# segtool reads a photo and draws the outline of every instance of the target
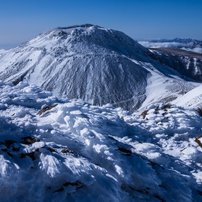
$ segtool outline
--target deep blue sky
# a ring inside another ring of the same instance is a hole
[[[0,48],[9,48],[14,47],[34,37],[40,33],[50,28],[61,26],[67,26],[88,23],[99,25],[107,28],[111,28],[122,31],[137,40],[142,39],[171,38],[179,37],[182,38],[190,38],[202,40],[202,0],[0,0]]]

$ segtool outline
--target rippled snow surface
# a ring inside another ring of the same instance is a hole
[[[24,83],[20,83],[16,86],[0,82],[0,197],[2,202],[19,201],[55,201],[157,201],[202,201],[202,166],[201,145],[202,141],[201,118],[194,110],[190,110],[170,105],[159,104],[150,106],[146,111],[130,114],[120,108],[115,109],[110,104],[100,107],[91,105],[81,100],[70,100],[54,97],[51,93],[42,90],[38,87]]]

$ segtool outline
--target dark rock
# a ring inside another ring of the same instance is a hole
[[[50,110],[58,105],[59,104],[54,104],[56,105],[52,105],[47,107],[42,108],[37,114],[38,115],[40,115],[45,112],[49,110]]]
[[[9,152],[6,153],[11,157],[13,157],[13,155]]]
[[[78,186],[82,185],[82,183],[78,181],[74,182],[67,182],[62,185],[66,187],[70,185],[73,186]]]
[[[198,194],[201,195],[202,195],[202,191],[197,190]]]
[[[63,191],[64,189],[62,186],[61,188],[55,191],[54,192],[54,193]]]
[[[22,153],[20,158],[26,158],[24,157],[28,156],[33,160],[35,160],[36,159],[34,155],[34,152],[30,152],[32,153]]]
[[[144,110],[146,111],[142,112],[142,114],[141,114],[143,117],[144,120],[147,114],[148,110]]]
[[[20,148],[13,147],[12,150],[13,151],[17,151],[15,152],[20,151]]]
[[[198,135],[195,139],[195,142],[199,144],[198,145],[202,148],[202,144],[199,139],[200,138],[202,138],[202,135],[199,136]]]
[[[16,141],[10,140],[6,140],[4,144],[7,148],[10,148],[10,145],[14,143],[18,143]]]
[[[68,149],[65,148],[60,151],[63,153],[71,153],[75,155],[76,157],[78,155],[75,151]]]
[[[20,138],[24,140],[24,141],[20,143],[24,144],[32,144],[36,142],[40,142],[40,140],[29,136],[26,137]]]
[[[48,148],[49,151],[52,152],[57,152],[52,148]]]
[[[118,150],[127,154],[131,154],[133,153],[129,150],[125,148],[118,148]]]

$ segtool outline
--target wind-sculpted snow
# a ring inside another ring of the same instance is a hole
[[[42,90],[38,87],[24,83],[20,83],[15,86],[1,82],[0,87],[0,186],[0,197],[2,202],[13,201],[86,201],[185,201],[202,201],[201,172],[201,149],[200,144],[201,124],[201,117],[194,111],[168,105],[154,105],[143,112],[138,112],[131,115],[120,108],[113,108],[110,104],[100,107],[91,105],[81,100],[58,99],[50,93]]]

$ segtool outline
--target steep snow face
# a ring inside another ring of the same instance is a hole
[[[102,105],[107,103],[111,103],[129,110],[137,109],[145,98],[144,95],[147,81],[148,71],[133,62],[126,57],[129,57],[138,60],[145,61],[145,55],[150,54],[148,50],[121,32],[91,25],[78,26],[63,28],[52,29],[41,34],[32,40],[12,50],[0,57],[0,79],[17,84],[20,80],[25,80],[31,84],[36,84],[47,90],[52,91],[55,95],[60,96],[66,95],[69,98],[80,98],[97,105]]]
[[[153,105],[141,114],[136,113],[132,115],[119,108],[114,109],[110,104],[102,107],[93,106],[81,100],[58,99],[49,92],[43,91],[38,87],[24,83],[14,86],[0,82],[0,182],[1,186],[0,193],[1,201],[14,201],[18,202],[27,201],[39,202],[44,201],[84,201],[88,202],[101,201],[168,201],[184,201],[189,202],[202,200],[202,180],[201,175],[202,171],[201,158],[201,119],[195,111],[168,105]]]

